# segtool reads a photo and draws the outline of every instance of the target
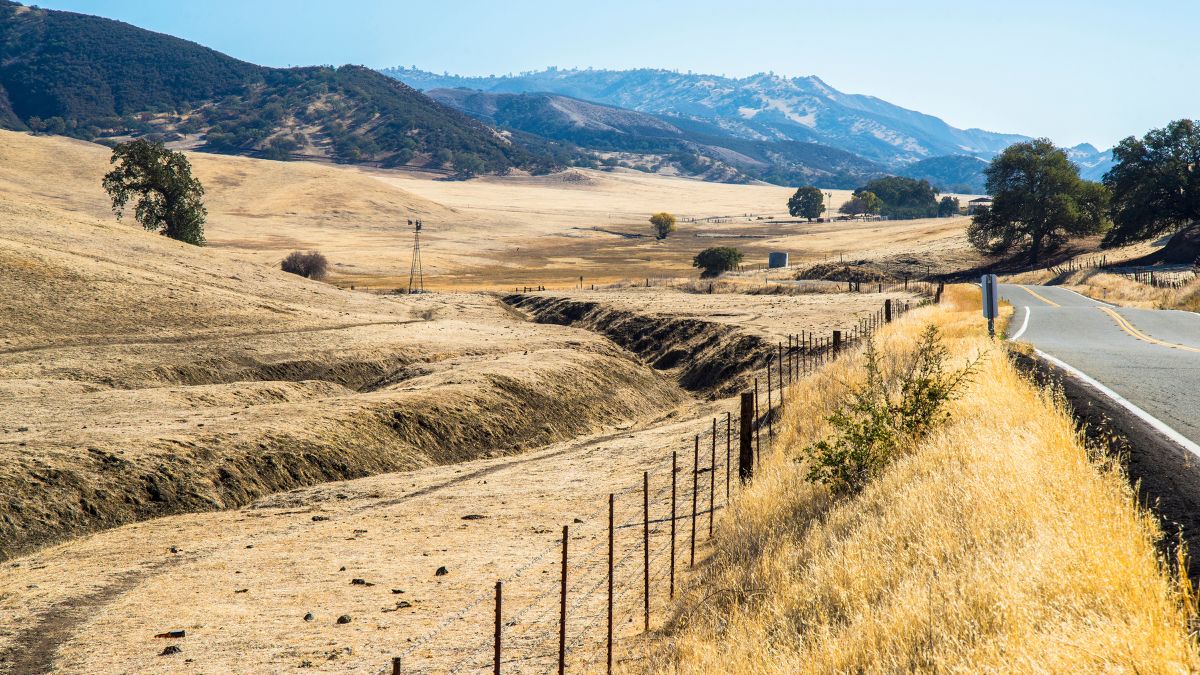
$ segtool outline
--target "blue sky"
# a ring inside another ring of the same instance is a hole
[[[735,76],[770,70],[783,75],[816,75],[845,92],[868,94],[942,118],[953,125],[1049,137],[1063,145],[1088,141],[1102,147],[1181,117],[1200,117],[1200,53],[1194,36],[1200,23],[1200,3],[1189,0],[1147,0],[1141,3],[1094,0],[980,2],[939,0],[808,2],[804,0],[667,2],[614,0],[573,2],[532,0],[411,2],[378,0],[212,0],[185,2],[146,0],[41,0],[40,6],[100,15],[193,40],[247,61],[274,66],[357,63],[375,67],[406,65],[461,74],[501,74],[551,66],[613,68],[658,67]]]

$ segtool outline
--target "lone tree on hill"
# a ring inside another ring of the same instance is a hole
[[[852,215],[867,214],[878,214],[883,206],[883,202],[875,193],[865,190],[858,190],[851,199],[838,208],[840,213]]]
[[[1116,164],[1104,175],[1104,184],[1112,193],[1111,214],[1114,226],[1106,235],[1103,246],[1116,246],[1153,237],[1200,220],[1200,123],[1184,119],[1169,123],[1165,128],[1151,130],[1141,140],[1131,136],[1120,142],[1112,151]]]
[[[664,240],[670,233],[675,231],[676,218],[672,214],[665,212],[660,212],[652,215],[649,220],[653,227],[655,234],[657,240]]]
[[[820,217],[826,209],[824,202],[824,195],[818,188],[811,186],[804,186],[797,189],[795,193],[788,200],[788,212],[793,217],[804,217],[810,222]]]
[[[1010,145],[985,170],[987,191],[993,196],[993,207],[978,210],[967,230],[968,240],[980,251],[992,254],[1003,254],[1018,246],[1027,246],[1030,264],[1037,264],[1045,251],[1052,250],[1070,238],[1098,233],[1104,225],[1109,193],[1101,184],[1081,179],[1078,168],[1070,162],[1065,152],[1046,138]]]
[[[202,203],[204,190],[199,181],[192,176],[190,163],[182,153],[166,149],[161,144],[139,139],[115,145],[109,162],[118,165],[103,177],[102,185],[112,198],[112,208],[119,220],[122,216],[124,208],[131,198],[136,197],[135,218],[146,230],[157,231],[170,238],[199,246],[205,243],[203,228],[207,212]]]
[[[958,199],[947,195],[942,197],[938,205],[938,217],[948,217],[958,215],[960,208],[960,203]]]
[[[693,266],[702,269],[701,278],[709,278],[717,276],[721,273],[735,269],[742,262],[743,254],[738,249],[730,247],[712,247],[703,250],[694,257]]]

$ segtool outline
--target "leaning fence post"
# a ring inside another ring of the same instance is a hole
[[[568,555],[569,526],[563,525],[561,565],[560,608],[558,671],[560,675],[565,674],[566,636],[567,612]]]
[[[690,557],[689,567],[694,567],[695,561],[696,525],[697,509],[698,487],[699,436],[698,433],[695,437],[695,446],[693,470],[692,513],[691,518]]]
[[[607,597],[607,672],[611,674],[613,659],[613,632],[614,564],[614,527],[615,495],[610,493],[609,500],[608,560]]]
[[[751,435],[751,423],[754,413],[754,405],[753,394],[749,392],[742,392],[740,402],[740,436],[739,459],[739,478],[744,482],[752,478],[753,472],[754,456]]]
[[[493,669],[494,675],[499,675],[501,671],[501,650],[502,628],[502,581],[497,581],[495,585],[495,616],[494,639],[494,660]]]

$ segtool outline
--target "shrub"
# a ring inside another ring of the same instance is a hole
[[[742,262],[743,254],[738,249],[730,247],[711,247],[700,252],[693,258],[693,266],[703,269],[701,278],[709,278],[717,276],[723,272],[733,270]]]
[[[328,262],[324,255],[316,251],[310,251],[306,253],[299,251],[293,251],[281,263],[281,269],[286,272],[299,275],[310,279],[319,280],[324,279],[328,271]]]
[[[978,359],[960,369],[948,372],[944,368],[948,353],[935,326],[930,325],[924,331],[914,350],[889,365],[882,364],[873,339],[867,341],[865,357],[866,381],[850,390],[847,398],[828,419],[834,430],[834,434],[807,447],[802,453],[810,462],[808,480],[829,486],[836,493],[856,493],[899,454],[911,446],[950,415],[942,412],[945,403],[955,398],[960,388],[976,370]]]

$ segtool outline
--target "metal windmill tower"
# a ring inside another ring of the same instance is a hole
[[[425,292],[423,280],[423,271],[421,258],[420,235],[422,227],[422,221],[409,219],[408,223],[410,227],[413,227],[414,235],[414,242],[408,289],[409,294]]]

